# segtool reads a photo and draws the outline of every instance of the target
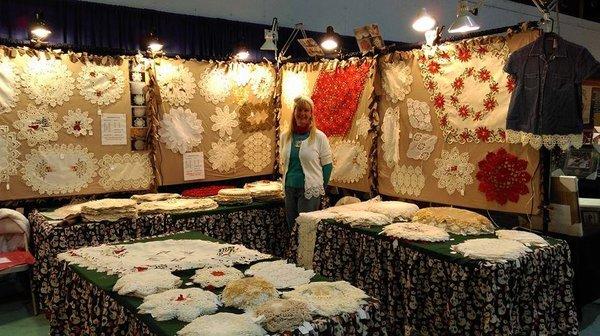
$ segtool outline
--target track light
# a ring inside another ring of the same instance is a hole
[[[32,39],[35,42],[40,43],[52,33],[51,31],[43,19],[43,15],[39,12],[35,14],[35,20],[30,27],[30,31]]]
[[[430,16],[425,8],[422,8],[422,9],[419,14],[415,21],[413,22],[412,27],[415,31],[421,32],[425,32],[431,30],[435,27],[436,23],[436,19],[431,16]]]
[[[470,8],[466,0],[460,0],[458,6],[457,18],[455,20],[448,30],[449,33],[464,33],[480,29],[480,27],[477,23],[474,18],[478,12],[478,7]]]
[[[321,47],[326,51],[332,51],[338,48],[339,44],[340,38],[338,34],[334,32],[333,26],[329,26],[326,28],[326,32],[321,41]]]
[[[147,41],[147,47],[148,51],[155,54],[161,52],[163,48],[163,44],[156,34],[153,30],[149,35]]]

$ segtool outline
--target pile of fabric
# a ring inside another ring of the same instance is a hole
[[[249,190],[253,199],[256,201],[261,201],[266,202],[284,199],[283,186],[280,181],[274,181],[262,180],[257,182],[248,183],[244,185],[244,189]]]
[[[162,201],[172,199],[176,199],[181,197],[181,195],[176,193],[149,193],[147,194],[134,195],[130,198],[140,203],[147,202]]]
[[[241,188],[231,188],[227,189],[223,189],[219,190],[218,194],[214,198],[216,202],[220,205],[243,205],[252,203],[252,196],[249,190]]]
[[[442,228],[451,233],[463,235],[476,235],[490,233],[494,233],[494,227],[489,219],[484,216],[468,210],[446,207],[431,207],[417,210],[412,218],[412,222],[426,224]]]
[[[161,201],[151,201],[138,204],[137,208],[140,214],[166,213],[166,214],[195,212],[213,210],[217,208],[218,204],[213,200],[209,198],[200,198],[196,199],[192,198],[174,198]]]
[[[137,202],[130,199],[116,199],[108,198],[104,199],[88,202],[81,205],[81,215],[83,220],[92,222],[105,221],[117,221],[124,218],[135,219],[139,216],[136,208]]]

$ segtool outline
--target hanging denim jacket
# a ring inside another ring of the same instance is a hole
[[[563,149],[573,146],[579,148],[582,143],[582,133],[583,132],[581,86],[582,81],[599,69],[600,65],[586,48],[567,41],[553,33],[545,33],[533,42],[517,50],[510,55],[503,70],[509,74],[516,80],[516,86],[511,98],[507,119],[506,130],[507,142],[529,144],[538,150],[542,145],[552,149],[556,144]]]

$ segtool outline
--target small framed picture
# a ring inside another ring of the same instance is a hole
[[[577,149],[572,148],[567,153],[563,171],[565,175],[570,175],[588,179],[596,179],[599,159],[599,153],[592,147],[587,147],[583,148]]]

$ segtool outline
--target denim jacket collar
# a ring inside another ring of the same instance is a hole
[[[554,57],[567,57],[565,46],[565,42],[558,34],[552,33],[542,33],[532,45],[529,52],[529,57],[534,57],[545,56],[544,47],[545,39],[550,36],[557,40],[557,49],[555,53],[554,52]]]

